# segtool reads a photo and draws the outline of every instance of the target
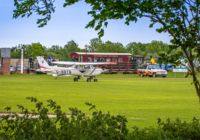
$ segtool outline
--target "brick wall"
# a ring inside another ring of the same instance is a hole
[[[1,66],[2,64],[1,69],[1,74],[6,75],[10,75],[10,58],[1,58]]]

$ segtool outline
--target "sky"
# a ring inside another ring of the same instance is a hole
[[[39,42],[45,46],[50,47],[54,45],[64,46],[69,41],[74,40],[78,44],[80,48],[84,48],[85,45],[88,45],[90,40],[94,38],[98,37],[97,30],[85,28],[86,24],[93,18],[86,13],[90,10],[90,6],[82,2],[77,3],[71,6],[63,8],[64,0],[57,0],[55,4],[56,8],[55,13],[52,14],[52,18],[47,25],[39,29],[36,23],[38,16],[34,15],[28,18],[21,18],[13,19],[12,16],[14,8],[14,0],[0,0],[0,47],[12,47],[16,46],[20,44],[29,44]],[[106,41],[119,42],[123,44],[124,46],[131,42],[137,42],[148,43],[154,40],[162,41],[165,43],[170,43],[170,36],[166,33],[161,34],[156,32],[154,28],[149,28],[149,21],[146,19],[141,19],[136,23],[132,23],[128,26],[124,24],[123,20],[115,20],[109,21],[108,27],[105,30],[104,36],[100,39],[105,42]]]

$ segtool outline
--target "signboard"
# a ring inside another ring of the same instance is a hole
[[[173,72],[182,72],[187,73],[188,71],[188,69],[180,69],[182,68],[178,69],[177,67],[177,69],[173,69]]]
[[[4,58],[10,58],[10,48],[1,48],[1,57]]]

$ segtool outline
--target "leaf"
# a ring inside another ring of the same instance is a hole
[[[104,34],[104,30],[102,28],[98,33],[99,38],[101,38]]]
[[[152,28],[154,24],[155,23],[151,23],[149,26],[149,28]]]

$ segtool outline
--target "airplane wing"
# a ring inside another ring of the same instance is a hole
[[[54,63],[52,64],[65,65],[113,65],[117,63],[115,62],[77,62],[63,61],[56,61],[51,63]]]

